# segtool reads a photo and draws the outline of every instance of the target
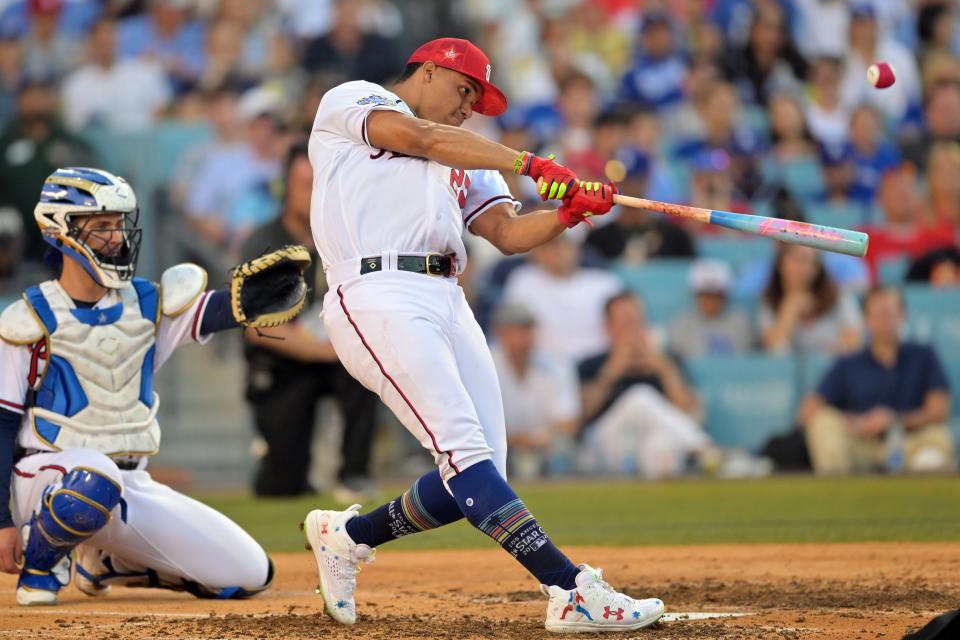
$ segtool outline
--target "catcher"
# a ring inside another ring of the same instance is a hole
[[[293,318],[303,305],[307,288],[302,275],[311,258],[302,246],[285,247],[234,268],[230,288],[207,291],[205,270],[190,263],[167,268],[158,284],[134,276],[141,239],[136,196],[125,179],[91,167],[57,169],[45,182],[34,215],[45,239],[63,259],[59,277],[30,288],[0,316],[0,570],[19,574],[16,597],[20,605],[52,605],[75,565],[75,584],[86,595],[101,596],[114,584],[184,590],[198,597],[229,598],[249,597],[269,587],[274,573],[271,561],[257,542],[227,517],[152,480],[146,465],[159,448],[158,397],[153,388],[154,373],[181,344],[206,342],[214,332],[241,326],[273,326]]]

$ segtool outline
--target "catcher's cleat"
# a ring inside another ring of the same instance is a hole
[[[95,597],[107,596],[110,592],[111,587],[102,583],[101,578],[113,573],[102,561],[101,550],[88,544],[82,544],[77,547],[76,570],[74,577],[74,584],[79,590],[87,595]]]
[[[16,596],[17,603],[22,606],[34,606],[55,605],[60,589],[69,583],[72,565],[72,555],[68,553],[57,561],[51,570],[40,570],[26,566],[22,569],[17,583]],[[30,525],[24,525],[21,530],[23,541],[23,548],[27,550],[30,537]]]
[[[657,622],[664,613],[664,603],[658,598],[637,600],[616,591],[602,579],[602,571],[581,563],[574,590],[566,590],[556,586],[541,585],[541,592],[549,597],[545,626],[548,631],[559,633],[591,633],[642,629]]]
[[[359,564],[373,562],[375,550],[367,545],[354,543],[346,532],[345,525],[349,520],[357,515],[360,505],[354,505],[345,511],[315,510],[310,512],[305,519],[305,532],[308,543],[312,548],[318,568],[319,584],[316,591],[324,597],[325,611],[336,621],[345,624],[354,624],[356,620],[354,593],[356,586],[356,575],[360,569]]]

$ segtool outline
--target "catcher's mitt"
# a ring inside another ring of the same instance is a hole
[[[301,245],[291,245],[267,253],[237,266],[231,270],[231,299],[234,318],[241,326],[256,327],[271,327],[283,324],[293,319],[303,309],[308,288],[303,276],[312,261],[307,249]]]

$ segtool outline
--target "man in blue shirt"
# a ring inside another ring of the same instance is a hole
[[[897,288],[877,287],[869,291],[864,301],[864,319],[871,339],[862,351],[837,359],[814,392],[804,400],[798,421],[805,426],[806,438],[814,470],[818,475],[876,471],[947,471],[956,468],[956,458],[950,433],[945,424],[950,414],[950,395],[948,382],[936,353],[927,345],[901,341],[899,333],[906,316],[903,300]]]

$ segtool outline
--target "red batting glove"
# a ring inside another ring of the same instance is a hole
[[[538,183],[538,189],[540,197],[544,201],[550,199],[562,199],[571,196],[577,188],[578,179],[575,173],[568,168],[555,162],[553,154],[543,159],[524,150],[515,161],[514,169],[515,173],[528,176]]]
[[[584,221],[593,226],[588,217],[596,215],[602,215],[608,213],[614,204],[613,197],[618,191],[614,184],[604,184],[597,182],[585,182],[581,181],[573,195],[564,200],[564,204],[557,210],[557,216],[560,222],[567,227],[571,228]]]

